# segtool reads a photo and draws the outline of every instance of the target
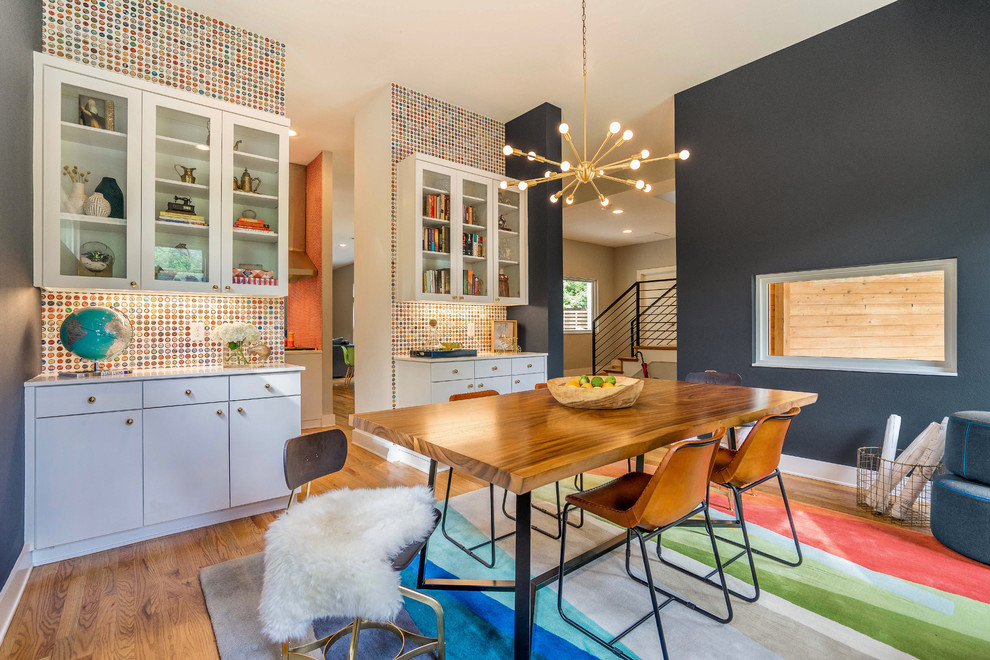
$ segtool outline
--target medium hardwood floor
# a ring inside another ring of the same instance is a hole
[[[197,576],[202,567],[262,551],[265,531],[279,511],[215,525],[35,568],[0,650],[0,659],[103,660],[178,658],[185,660],[218,658],[212,629]],[[389,462],[353,446],[343,470],[314,484],[314,493],[341,487],[366,487],[425,484],[427,475],[407,466]],[[785,483],[791,499],[868,517],[856,508],[854,489],[788,476]],[[455,496],[482,487],[482,482],[460,473],[451,488]],[[353,410],[353,393],[341,391],[342,402]],[[442,494],[446,481],[441,475],[437,492]]]

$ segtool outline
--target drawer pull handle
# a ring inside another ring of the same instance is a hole
[[[129,283],[132,288],[137,288],[137,283],[136,281],[132,281]]]
[[[225,286],[225,290],[229,291],[231,290],[231,286],[227,285]]]
[[[516,381],[515,379],[515,384],[520,384],[521,381],[518,378]]]
[[[186,388],[185,393],[187,396],[191,396],[192,392],[192,390],[191,389],[187,389]]]
[[[458,369],[453,369],[452,372],[452,374],[456,374],[459,373]]]
[[[238,413],[243,413],[244,411],[243,407],[238,407],[237,410]]]
[[[469,389],[474,387],[473,384],[469,384],[465,387],[469,388]],[[481,386],[483,385],[478,385]]]
[[[491,368],[492,371],[497,371],[498,369],[498,367],[497,366],[494,366],[492,367]]]
[[[218,416],[222,416],[223,415],[223,411],[220,409],[218,409],[216,413]]]
[[[271,385],[267,383],[265,385],[265,389],[271,389]]]
[[[527,368],[532,368],[533,366],[533,364],[529,363],[531,364],[527,364]]]
[[[96,397],[94,396],[89,396],[87,400],[88,400],[89,403],[93,403],[96,401]]]
[[[480,388],[484,388],[484,384],[483,383],[479,383],[478,386]]]
[[[218,291],[219,289],[219,285],[213,285],[213,290]]]
[[[129,418],[126,420],[126,424],[128,425],[132,425],[134,422],[135,421],[131,418]]]

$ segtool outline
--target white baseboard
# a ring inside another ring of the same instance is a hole
[[[323,414],[321,420],[320,426],[326,428],[324,427],[336,426],[336,414]]]
[[[25,544],[0,592],[0,645],[2,643],[27,583],[32,569],[31,560],[31,553],[28,545]]]
[[[402,463],[425,473],[429,471],[430,459],[422,455],[368,433],[355,429],[352,436],[352,444],[367,450],[391,462]],[[437,470],[444,470],[448,467],[441,464]]]
[[[364,449],[382,458],[388,459],[390,449],[393,443],[381,439],[364,431],[354,429],[352,433],[352,444]]]
[[[856,467],[848,466],[783,454],[782,453],[779,468],[783,473],[851,487],[856,487]]]

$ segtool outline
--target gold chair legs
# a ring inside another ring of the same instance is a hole
[[[403,596],[427,605],[435,612],[437,619],[437,637],[433,638],[407,631],[390,622],[373,622],[358,618],[340,630],[328,636],[301,646],[290,648],[287,643],[282,643],[282,660],[293,658],[305,658],[309,660],[318,660],[307,654],[320,648],[320,660],[326,655],[328,649],[347,635],[351,635],[348,656],[348,660],[357,660],[359,637],[362,630],[376,629],[389,631],[397,635],[401,640],[401,645],[398,653],[393,660],[408,660],[430,652],[436,652],[438,660],[445,660],[444,617],[441,604],[435,599],[427,595],[400,585],[399,590]]]

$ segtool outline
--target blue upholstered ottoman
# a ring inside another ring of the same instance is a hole
[[[931,515],[931,530],[936,539],[948,547],[966,556],[990,565],[990,486],[961,478],[954,474],[946,473],[935,478],[932,488]]]
[[[946,435],[944,462],[946,470],[968,480],[990,485],[990,412],[978,411],[963,411],[954,413],[949,419]]]

